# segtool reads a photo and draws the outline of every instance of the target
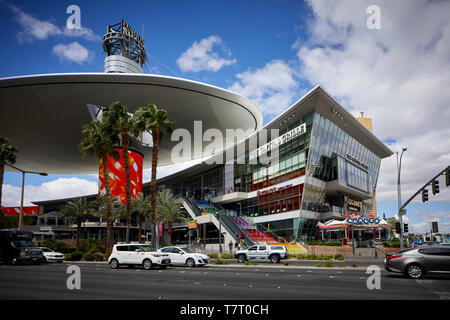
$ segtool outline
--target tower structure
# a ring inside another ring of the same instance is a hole
[[[372,126],[372,119],[370,118],[364,117],[364,112],[361,112],[361,117],[358,117],[357,120],[362,124],[371,132],[373,131]],[[370,214],[373,215],[375,218],[377,215],[376,194],[374,192],[373,205]]]
[[[106,57],[104,63],[104,71],[107,73],[143,73],[142,67],[147,58],[143,39],[126,21],[122,19],[121,22],[113,25],[108,25],[106,34],[103,37],[103,49],[106,54]]]

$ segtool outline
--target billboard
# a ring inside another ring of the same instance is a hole
[[[117,148],[116,150],[121,155],[117,161],[112,157],[108,155],[108,161],[109,181],[112,199],[118,197],[121,203],[126,203],[126,185],[125,170],[122,153],[122,149]],[[132,198],[136,199],[142,191],[143,163],[143,155],[140,153],[132,150],[128,150],[129,164],[130,174],[131,196]],[[103,169],[103,161],[100,159],[99,172],[99,194],[106,195],[105,185],[105,181]]]
[[[20,214],[20,207],[3,207],[0,209],[2,209],[6,217],[11,216],[19,216]],[[23,208],[23,212],[24,216],[27,215],[38,215],[39,210],[39,206],[24,206]]]

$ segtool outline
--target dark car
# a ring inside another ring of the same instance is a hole
[[[385,268],[387,271],[400,272],[411,278],[416,279],[422,278],[426,273],[437,272],[450,272],[450,247],[444,246],[430,246],[428,247],[420,247],[408,249],[393,253],[387,254],[385,258]]]
[[[8,264],[12,264],[31,263],[38,264],[43,261],[44,257],[40,248],[36,247],[32,240],[34,236],[32,232],[27,231],[7,230],[0,230],[0,262]]]

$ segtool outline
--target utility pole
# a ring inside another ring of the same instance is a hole
[[[396,152],[397,160],[397,171],[398,175],[397,180],[398,203],[398,214],[400,226],[400,249],[402,250],[404,249],[403,236],[403,228],[404,230],[402,215],[403,217],[404,211],[401,210],[402,205],[401,204],[401,189],[400,182],[401,166],[401,162],[403,153],[408,149],[406,148],[402,148],[402,151],[400,155],[400,160],[398,157],[398,152]]]

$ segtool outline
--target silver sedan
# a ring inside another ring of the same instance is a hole
[[[384,261],[386,271],[400,272],[411,278],[416,279],[422,278],[426,273],[435,272],[450,272],[450,248],[446,246],[432,246],[426,247],[412,248],[393,253],[387,254]]]

